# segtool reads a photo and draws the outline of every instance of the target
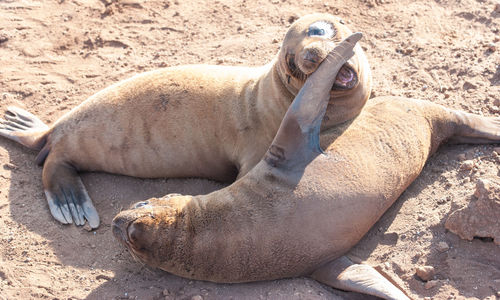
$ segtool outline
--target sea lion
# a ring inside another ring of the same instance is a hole
[[[42,180],[51,213],[60,223],[83,225],[86,219],[93,229],[99,226],[99,216],[78,174],[79,171],[101,171],[145,178],[174,177],[200,177],[224,181],[230,181],[247,173],[261,158],[274,138],[284,114],[307,76],[318,66],[335,44],[352,33],[339,18],[326,14],[314,14],[302,17],[292,24],[275,59],[265,66],[255,68],[199,65],[167,68],[141,74],[113,85],[92,96],[48,127],[35,116],[19,108],[8,108],[4,120],[0,120],[0,135],[18,142],[30,148],[40,150],[36,160],[40,164],[44,163]],[[330,109],[323,125],[325,130],[357,115],[367,100],[371,90],[371,77],[369,65],[360,46],[356,46],[356,55],[343,66],[330,91]]]
[[[329,98],[328,92],[342,59],[359,36],[355,35],[339,45],[307,80],[287,112],[275,138],[262,160],[248,173],[230,186],[207,195],[193,196],[171,195],[140,202],[115,216],[112,227],[114,234],[129,250],[133,256],[145,263],[183,277],[216,282],[241,282],[277,279],[298,276],[308,276],[335,288],[369,294],[387,299],[409,299],[404,293],[371,267],[352,263],[344,255],[356,244],[420,173],[428,157],[447,139],[470,143],[500,143],[500,118],[489,118],[449,109],[431,102],[397,97],[383,97],[372,99],[357,117],[343,126],[319,133]]]

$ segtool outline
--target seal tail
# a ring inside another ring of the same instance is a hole
[[[0,118],[0,136],[2,136],[19,143],[31,149],[40,151],[36,159],[37,164],[42,165],[49,152],[49,148],[47,145],[47,138],[49,131],[49,127],[42,121],[34,115],[25,110],[18,107],[9,106],[6,111],[3,119]]]

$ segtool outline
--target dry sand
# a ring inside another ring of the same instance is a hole
[[[70,0],[48,1],[1,0],[0,7],[0,110],[12,103],[23,107],[51,123],[98,90],[137,73],[161,67],[197,63],[237,65],[261,65],[273,58],[291,21],[302,15],[313,12],[327,12],[341,16],[352,29],[366,34],[362,42],[372,66],[375,84],[374,95],[397,95],[427,99],[454,108],[486,115],[498,115],[500,111],[500,4],[490,0],[422,1],[396,0],[310,1],[285,0],[255,1],[212,1]],[[0,139],[0,299],[112,299],[265,299],[291,299],[357,298],[352,294],[339,292],[306,278],[301,278],[245,284],[223,285],[187,280],[148,268],[135,261],[113,238],[110,228],[111,219],[121,209],[138,200],[174,192],[197,194],[215,190],[224,185],[200,179],[181,180],[173,179],[144,180],[105,174],[86,174],[82,177],[102,218],[102,226],[93,233],[74,226],[61,226],[49,214],[41,183],[41,168],[34,164],[35,153],[4,139]],[[490,178],[498,182],[500,161],[492,146],[444,146],[430,159],[422,174],[352,252],[355,258],[379,267],[389,274],[416,299],[500,299],[500,247],[489,238],[463,240],[445,229],[445,221],[451,213],[477,200],[473,195],[478,178]],[[415,270],[422,266],[431,266],[435,269],[428,284],[415,276]]]

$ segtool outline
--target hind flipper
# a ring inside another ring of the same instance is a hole
[[[375,296],[384,299],[390,299],[399,300],[410,299],[407,295],[372,267],[367,265],[359,264],[355,264],[346,257],[343,256],[330,262],[314,271],[310,277],[322,283],[337,289]]]
[[[48,203],[51,213],[55,219],[64,224],[69,224],[74,223],[80,226],[85,224],[85,220],[87,220],[91,228],[97,228],[100,222],[98,214],[81,179],[78,175],[75,168],[68,163],[57,159],[53,153],[51,153],[45,163],[42,175],[43,184]]]
[[[500,143],[500,117],[485,117],[480,115],[472,114],[460,111],[453,111],[458,119],[457,129],[454,135],[451,139],[451,142],[460,143],[482,144],[487,143]]]
[[[4,119],[0,119],[0,135],[17,142],[29,148],[38,150],[42,148],[45,143],[46,134],[50,128],[45,123],[32,114],[20,108],[16,107],[10,106],[5,113]]]

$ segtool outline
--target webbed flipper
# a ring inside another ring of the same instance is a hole
[[[337,289],[371,295],[385,299],[403,300],[410,299],[407,295],[372,267],[364,264],[356,264],[346,257],[342,256],[324,265],[313,272],[310,277],[322,283]]]
[[[75,168],[68,163],[60,160],[53,157],[49,156],[44,166],[42,178],[45,193],[51,213],[55,219],[64,224],[69,224],[74,223],[77,225],[84,225],[86,219],[91,228],[98,228],[100,220],[97,212],[80,177],[79,177]]]
[[[354,55],[353,49],[355,45],[362,37],[362,33],[354,33],[335,47],[324,60],[315,72],[310,75],[297,95],[289,108],[271,145],[264,157],[265,161],[272,166],[289,170],[295,168],[300,169],[305,167],[314,157],[322,152],[319,143],[319,135],[321,123],[325,113],[330,97],[330,92],[340,68]]]
[[[5,112],[4,119],[0,119],[0,135],[9,139],[17,142],[31,149],[40,150],[45,144],[47,131],[48,133],[49,128],[46,124],[34,115],[23,109],[13,106],[9,106]]]

